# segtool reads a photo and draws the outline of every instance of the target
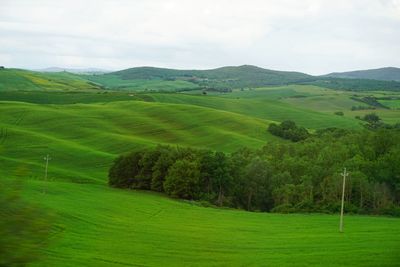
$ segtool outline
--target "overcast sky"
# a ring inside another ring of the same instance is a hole
[[[0,65],[24,68],[41,68],[54,66],[79,68],[94,67],[115,70],[138,66],[152,66],[178,68],[212,68],[221,66],[250,64],[271,69],[300,71],[312,74],[322,74],[330,72],[391,66],[400,67],[400,0],[304,0],[300,1],[280,0],[172,0],[90,1],[58,0],[46,1],[0,0]]]

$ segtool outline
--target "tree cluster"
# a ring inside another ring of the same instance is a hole
[[[271,134],[290,140],[294,142],[297,142],[306,139],[309,135],[308,131],[303,127],[300,127],[296,125],[294,121],[286,120],[288,121],[284,121],[279,125],[272,123],[269,125],[268,130]]]
[[[388,214],[400,216],[400,131],[395,129],[381,129],[375,132],[365,130],[358,132],[335,129],[324,129],[304,141],[295,143],[277,142],[269,144],[259,150],[241,149],[231,154],[196,149],[167,146],[158,146],[153,149],[140,150],[118,157],[110,169],[109,184],[114,187],[152,190],[166,193],[171,196],[184,199],[203,200],[216,205],[251,210],[283,212],[338,212],[340,207],[342,180],[340,173],[345,166],[350,172],[345,195],[347,212],[375,214]]]
[[[365,115],[361,118],[360,117],[358,118],[368,123],[364,125],[365,127],[366,128],[371,130],[386,129],[400,129],[400,123],[392,124],[390,124],[384,123],[378,115],[374,113],[370,113]]]

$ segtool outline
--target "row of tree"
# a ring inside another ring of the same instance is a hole
[[[171,196],[185,199],[204,200],[216,205],[252,210],[284,212],[337,212],[340,208],[342,178],[339,174],[345,166],[350,172],[345,195],[347,211],[357,213],[384,214],[400,215],[400,131],[395,129],[381,129],[377,131],[351,131],[335,129],[324,129],[300,142],[277,142],[269,144],[258,150],[243,148],[231,154],[196,149],[160,145],[152,149],[140,150],[118,157],[109,171],[109,184],[114,187],[152,190],[166,193]]]

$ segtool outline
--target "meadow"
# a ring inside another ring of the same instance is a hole
[[[142,82],[121,84],[116,80],[108,80],[110,88],[126,87],[127,91],[104,90],[100,80],[89,81],[81,76],[65,73],[46,75],[30,72],[21,76],[16,69],[7,73],[0,73],[8,83],[0,85],[0,176],[5,179],[15,178],[24,180],[24,198],[48,209],[56,215],[51,246],[43,252],[44,258],[31,266],[253,266],[267,265],[272,266],[398,266],[400,246],[400,220],[396,218],[348,215],[345,220],[345,234],[338,233],[338,216],[322,214],[274,214],[205,207],[196,202],[174,200],[161,194],[130,190],[112,189],[107,186],[107,172],[113,160],[120,154],[138,148],[167,144],[211,149],[230,153],[241,147],[259,148],[269,142],[284,141],[266,131],[270,123],[290,119],[312,131],[329,127],[352,129],[363,129],[362,122],[354,117],[376,112],[386,123],[399,123],[400,111],[396,109],[361,110],[351,111],[351,107],[360,104],[350,98],[356,93],[339,91],[308,85],[292,85],[241,90],[236,88],[232,93],[209,92],[205,95],[191,84],[190,92],[172,93],[144,91],[149,86],[164,86],[168,82],[172,91],[189,86],[185,81],[165,81],[157,85]],[[44,181],[44,158],[47,153],[51,156],[48,181]],[[356,95],[383,94],[380,92],[357,92]],[[344,116],[334,115],[335,111],[344,111]]]
[[[25,186],[26,198],[56,212],[58,219],[52,238],[52,244],[45,252],[45,257],[33,266],[272,266],[398,266],[400,243],[400,227],[399,219],[382,217],[360,216],[345,216],[345,233],[338,233],[339,215],[301,214],[284,215],[202,207],[194,203],[175,200],[159,194],[128,190],[112,189],[103,185],[34,181],[30,180]],[[47,194],[42,194],[45,187]]]

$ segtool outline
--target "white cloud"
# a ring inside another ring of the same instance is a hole
[[[0,0],[0,65],[30,68],[53,66],[70,67],[97,67],[118,69],[142,65],[152,65],[181,68],[206,68],[227,65],[253,64],[272,69],[295,70],[318,74],[333,71],[386,66],[400,66],[400,1],[396,0],[328,1],[307,0],[303,1],[277,0],[204,0],[200,1],[186,0],[84,1]]]

